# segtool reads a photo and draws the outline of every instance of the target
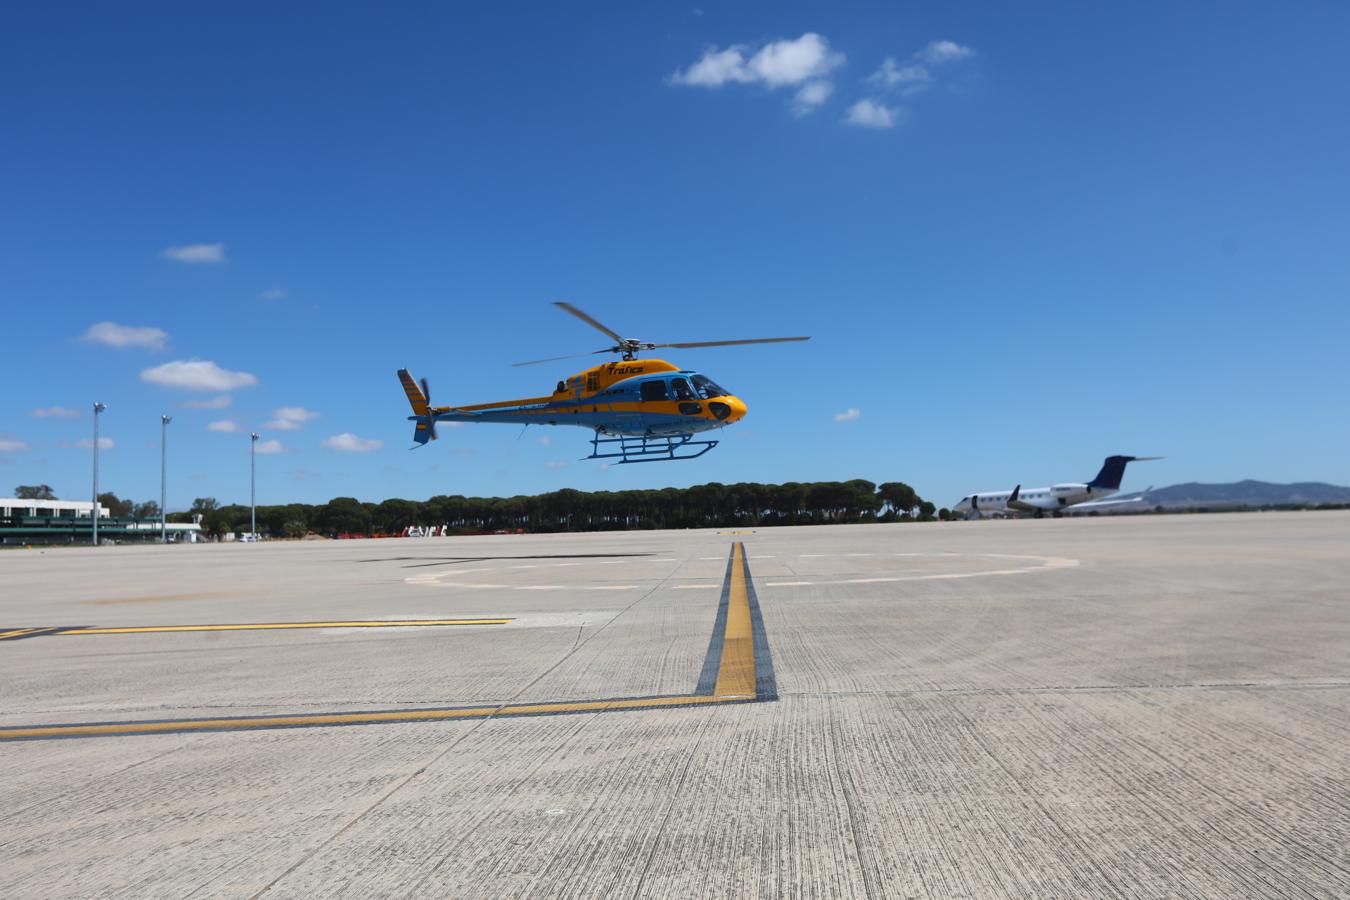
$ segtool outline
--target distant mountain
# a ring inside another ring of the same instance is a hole
[[[1152,506],[1162,506],[1166,508],[1186,508],[1202,506],[1250,506],[1254,507],[1350,503],[1350,488],[1317,482],[1280,484],[1251,480],[1222,484],[1184,483],[1150,491],[1142,496]]]

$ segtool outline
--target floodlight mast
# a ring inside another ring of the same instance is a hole
[[[173,418],[162,413],[161,418],[162,429],[161,438],[161,493],[160,518],[161,544],[167,543],[166,530],[166,483],[167,461],[167,426]]]
[[[99,414],[107,409],[106,404],[96,401],[93,405],[93,505],[92,516],[92,546],[99,546],[98,526],[99,522],[99,498],[98,487],[99,465]]]
[[[256,530],[256,447],[259,437],[259,433],[251,433],[251,522],[250,541],[256,540],[257,533]]]

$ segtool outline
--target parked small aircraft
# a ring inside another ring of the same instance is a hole
[[[519,366],[608,353],[619,353],[622,359],[598,365],[558,382],[551,395],[470,405],[433,407],[426,378],[416,382],[406,368],[397,372],[413,410],[410,420],[416,423],[413,440],[420,446],[436,438],[436,421],[556,425],[573,425],[593,429],[591,459],[614,459],[621,463],[689,459],[704,455],[719,442],[694,436],[738,422],[747,412],[746,404],[707,376],[658,359],[637,359],[637,353],[662,348],[690,348],[805,341],[810,337],[783,337],[657,344],[624,337],[568,303],[558,302],[557,306],[614,339],[615,345],[587,354],[551,358],[513,364]]]
[[[1020,485],[1009,491],[978,492],[965,497],[952,508],[955,512],[965,514],[967,518],[978,518],[984,516],[1031,515],[1041,519],[1047,512],[1058,518],[1065,508],[1081,503],[1103,499],[1118,492],[1128,462],[1160,459],[1163,457],[1141,457],[1117,455],[1106,458],[1101,469],[1092,481],[1085,483],[1063,483],[1048,487],[1023,490]]]

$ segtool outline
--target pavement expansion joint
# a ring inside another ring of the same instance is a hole
[[[697,687],[690,694],[531,703],[491,703],[472,706],[183,719],[11,726],[0,728],[0,742],[88,737],[221,731],[237,731],[536,716],[774,701],[778,696],[771,655],[743,543],[737,541],[731,548],[712,637]],[[100,633],[247,628],[397,626],[395,622],[288,623],[248,626],[170,626],[122,629],[101,629]],[[28,637],[30,631],[53,631],[57,634],[95,633],[88,629],[17,629],[0,633],[0,639]],[[454,624],[508,622],[504,620],[454,620]],[[448,624],[453,620],[417,620],[420,625]]]

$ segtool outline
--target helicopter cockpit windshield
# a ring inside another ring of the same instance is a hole
[[[705,400],[710,400],[717,397],[728,396],[729,392],[717,384],[709,378],[705,376],[696,374],[691,376],[694,387],[700,397]]]

